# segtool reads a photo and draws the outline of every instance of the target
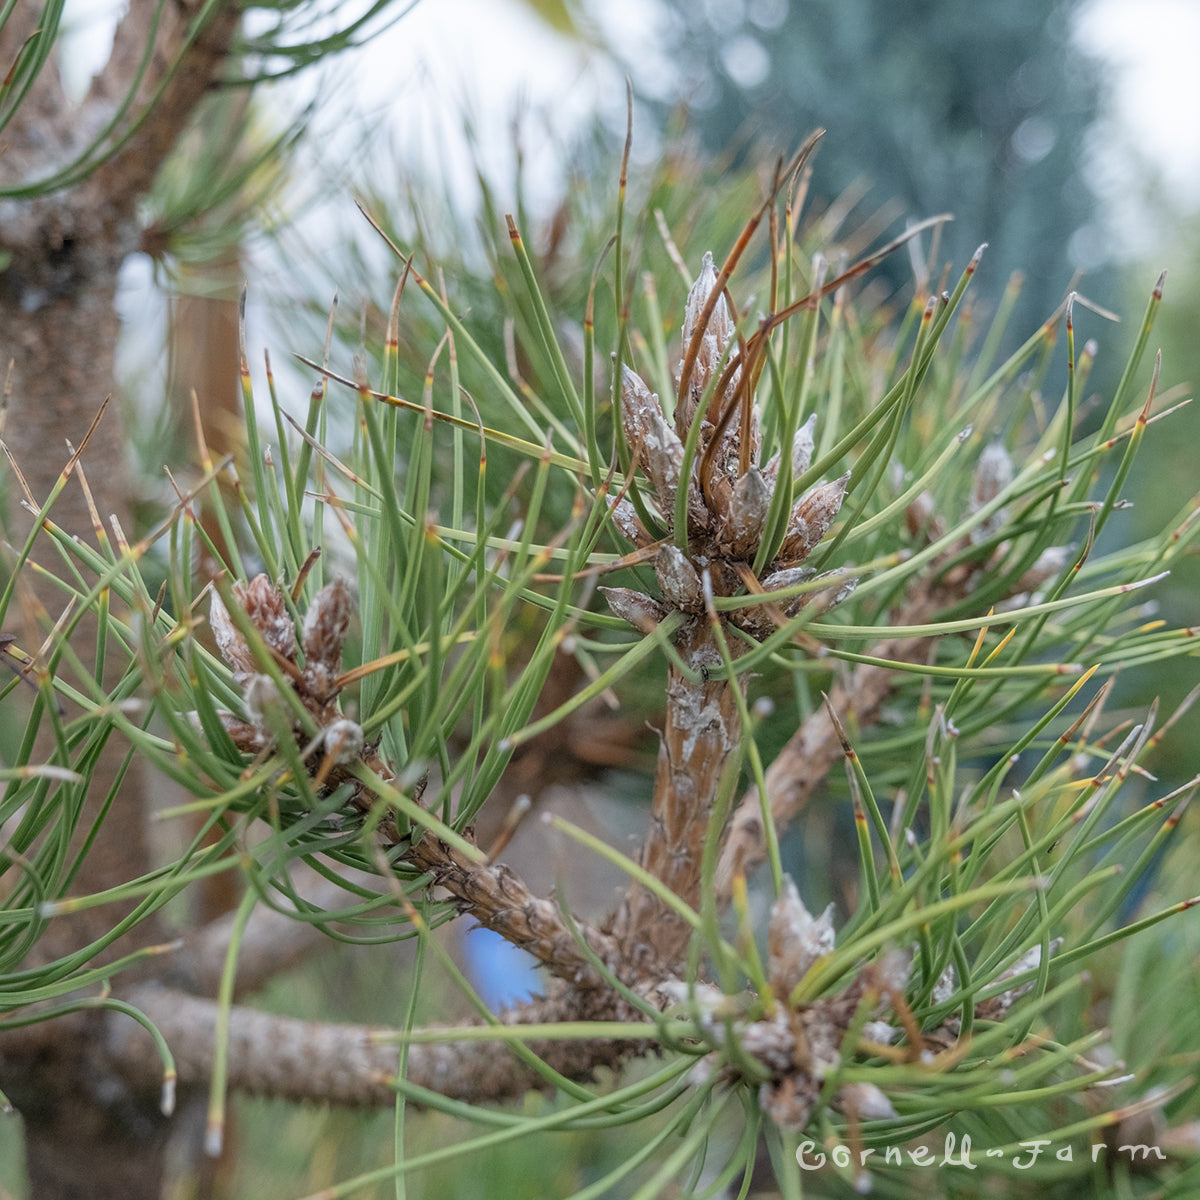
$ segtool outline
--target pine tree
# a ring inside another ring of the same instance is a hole
[[[616,209],[595,204],[578,261],[541,262],[513,220],[495,230],[493,304],[404,239],[396,214],[371,213],[397,254],[391,307],[358,349],[307,356],[318,381],[302,420],[255,387],[242,329],[245,453],[206,463],[159,525],[137,541],[76,539],[50,506],[20,549],[1,607],[13,669],[5,704],[32,703],[2,801],[4,1061],[36,1074],[46,1046],[69,1043],[92,1079],[119,1076],[130,1096],[208,1089],[208,1149],[220,1149],[230,1091],[393,1109],[395,1152],[324,1194],[340,1195],[427,1170],[431,1195],[453,1187],[450,1157],[528,1144],[528,1171],[569,1170],[554,1131],[621,1130],[620,1153],[590,1175],[538,1186],[564,1195],[699,1193],[751,1187],[761,1145],[784,1195],[851,1194],[869,1175],[902,1195],[928,1187],[913,1165],[952,1135],[994,1187],[1022,1186],[1030,1137],[1050,1144],[1036,1172],[1047,1195],[1135,1181],[1126,1143],[1169,1155],[1188,1139],[1185,1059],[1196,1016],[1182,1010],[1190,958],[1157,936],[1192,937],[1175,830],[1193,788],[1158,788],[1148,771],[1171,719],[1109,712],[1113,675],[1193,654],[1191,632],[1147,622],[1142,603],[1195,535],[1194,500],[1158,534],[1125,548],[1102,536],[1121,522],[1125,481],[1166,410],[1147,351],[1162,289],[1155,287],[1119,384],[1085,432],[1081,395],[1098,346],[1075,335],[1101,321],[1072,298],[1005,359],[1000,327],[977,331],[965,301],[984,255],[976,253],[944,291],[920,290],[898,322],[859,285],[883,260],[941,224],[935,216],[852,261],[838,251],[855,232],[805,224],[801,206],[815,135],[754,200],[757,174],[714,181],[682,157],[630,186],[623,162]],[[600,703],[659,731],[637,851],[551,812],[540,829],[620,869],[622,892],[607,910],[576,912],[572,878],[543,893],[504,863],[506,841],[540,799],[541,769],[509,804],[526,748],[563,759]],[[248,998],[313,934],[414,946],[371,1026],[281,1017]],[[201,825],[161,867],[132,856],[102,886],[86,873],[90,828],[120,818],[93,775],[106,741],[172,780],[191,798],[158,815]],[[498,1012],[477,999],[440,935],[457,917],[489,928],[542,964],[544,994]],[[236,873],[248,885],[236,913],[167,948],[147,936],[169,902],[215,873]],[[29,637],[18,588],[39,561],[71,607],[60,629]],[[486,1127],[433,1150],[406,1145],[427,1107]],[[1112,1008],[1116,1044],[1157,1027],[1158,1051],[1122,1065],[1106,1052],[1103,1011]],[[89,913],[100,937],[61,950],[56,931]],[[202,495],[219,515],[221,546],[195,518]],[[199,550],[224,566],[211,583],[193,579]],[[1156,989],[1138,987],[1140,963],[1161,952]],[[89,660],[73,621],[95,617]],[[1150,1179],[1169,1187],[1177,1169],[1169,1160]],[[1124,969],[1105,955],[1132,937]],[[462,995],[474,1017],[451,1019]]]
[[[1075,4],[1030,0],[982,9],[941,0],[895,5],[872,0],[764,0],[744,5],[671,3],[661,41],[672,48],[673,85],[688,105],[688,127],[711,153],[786,145],[801,131],[818,124],[830,130],[817,181],[818,195],[834,205],[857,200],[863,212],[887,215],[952,210],[956,221],[942,232],[944,257],[963,262],[980,239],[989,242],[989,275],[979,288],[994,308],[1014,270],[1024,277],[1019,313],[1025,323],[1041,319],[1060,302],[1076,273],[1069,240],[1089,220],[1093,199],[1086,180],[1088,133],[1100,110],[1100,67],[1071,45]],[[1113,302],[1113,279],[1102,274],[1089,276],[1081,288],[1105,305]],[[884,271],[895,284],[906,280],[910,265],[900,257]],[[640,81],[638,63],[629,64],[636,84]]]

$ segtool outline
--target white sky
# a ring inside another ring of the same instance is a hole
[[[523,4],[504,0],[423,0],[384,37],[364,48],[356,99],[388,122],[398,150],[415,153],[445,171],[449,179],[463,181],[466,194],[473,193],[476,157],[465,148],[460,129],[462,111],[468,112],[477,126],[479,163],[495,181],[511,178],[514,113],[523,113],[522,148],[530,201],[552,203],[560,175],[561,149],[596,111],[625,113],[625,85],[621,73],[604,55],[552,31]],[[609,24],[634,33],[650,5],[633,0],[608,0]]]
[[[1115,106],[1126,136],[1162,173],[1164,183],[1180,203],[1200,208],[1200,4],[1195,0],[1092,0],[1085,10],[1079,26],[1080,43],[1112,63],[1110,85],[1114,91]]]
[[[515,110],[524,109],[525,199],[535,211],[551,207],[561,182],[563,151],[575,133],[597,108],[608,117],[616,146],[623,132],[625,84],[620,72],[602,55],[550,31],[519,0],[422,0],[382,37],[338,62],[331,76],[345,80],[338,104],[326,106],[309,140],[330,153],[308,173],[328,198],[349,154],[362,121],[404,160],[438,168],[469,211],[475,191],[474,158],[460,137],[462,106],[473,113],[480,156],[502,204],[516,196],[512,181],[512,124]],[[1089,138],[1094,186],[1100,199],[1096,217],[1071,245],[1078,264],[1086,268],[1109,256],[1158,268],[1171,265],[1177,225],[1200,208],[1200,0],[1087,0],[1077,25],[1080,46],[1106,60],[1112,118]],[[592,8],[603,13],[601,34],[626,54],[652,55],[649,77],[670,84],[671,64],[655,43],[655,0],[596,0]],[[73,76],[79,93],[106,56],[115,14],[123,9],[122,0],[67,0],[67,21],[80,28],[80,36],[64,45],[64,70]],[[162,302],[147,263],[137,257],[128,264],[119,300],[127,330],[143,329],[143,342],[160,327]],[[349,210],[349,196],[311,217],[303,236],[320,236],[322,224]],[[645,122],[635,128],[635,157],[650,156],[657,147]],[[127,334],[122,358],[140,362],[149,356]],[[383,168],[394,171],[396,155],[381,155]],[[259,279],[258,297],[270,291]]]
[[[1081,46],[1106,60],[1111,114],[1090,136],[1091,181],[1100,201],[1098,219],[1081,235],[1085,245],[1074,245],[1084,266],[1095,254],[1162,267],[1170,265],[1180,224],[1200,211],[1200,44],[1200,0],[1091,0],[1082,13],[1077,34]]]

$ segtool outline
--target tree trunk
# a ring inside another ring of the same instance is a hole
[[[4,1086],[21,1114],[24,1127],[27,1168],[33,1200],[148,1200],[162,1195],[164,1153],[168,1123],[158,1110],[157,1093],[133,1086],[115,1072],[106,1054],[100,1052],[104,1013],[97,1012],[95,1018],[72,1027],[70,1036],[39,1054],[5,1059]]]
[[[131,90],[130,120],[144,119],[119,150],[75,185],[36,196],[0,198],[0,252],[9,262],[0,275],[0,360],[12,396],[4,436],[38,506],[45,501],[68,459],[67,441],[78,447],[104,399],[115,391],[114,354],[120,328],[114,303],[120,267],[140,246],[138,204],[229,53],[240,12],[235,4],[216,5],[200,29],[201,0],[179,0],[164,7],[155,0],[132,0],[116,32],[111,57],[78,107],[66,99],[52,58],[47,62],[4,134],[6,152],[0,156],[0,188],[34,185],[75,159]],[[6,1091],[24,1118],[32,1195],[42,1200],[76,1197],[136,1199],[161,1195],[165,1126],[157,1093],[134,1089],[121,1078],[92,1036],[92,1021],[63,1023],[56,1038],[0,1042],[0,1067]],[[139,774],[130,772],[70,888],[75,895],[101,891],[145,873],[150,863]],[[102,523],[113,516],[129,531],[131,498],[125,440],[118,412],[110,405],[81,460]],[[114,909],[107,905],[53,921],[38,946],[38,957],[55,959],[81,948],[112,926]],[[111,739],[85,799],[76,841],[88,835],[118,773],[125,748]],[[82,487],[73,479],[55,503],[50,519],[70,533],[91,540],[93,524]],[[19,6],[0,32],[0,62],[7,71],[44,14]],[[51,623],[64,608],[65,594],[44,585],[23,589],[27,604],[46,607]],[[19,490],[9,478],[9,538],[19,545],[31,527],[31,516],[18,510]],[[72,643],[86,670],[95,664],[95,624],[80,626]],[[121,943],[121,952],[156,939],[155,927],[148,921]],[[54,570],[55,553],[43,538],[33,556]],[[9,612],[23,640],[40,625]]]

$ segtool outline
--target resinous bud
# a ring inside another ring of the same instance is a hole
[[[209,622],[218,650],[238,679],[256,671],[253,656],[244,637],[234,624],[223,601],[214,589],[211,594]]]
[[[809,469],[815,449],[815,434],[816,414],[812,413],[795,433],[793,439],[791,457],[792,478],[797,479]],[[777,476],[780,460],[778,450],[767,465],[766,472],[771,477]]]
[[[649,414],[647,431],[642,446],[640,457],[643,469],[653,485],[661,513],[668,527],[672,526],[677,492],[681,475],[684,456],[683,444],[658,407],[657,402]]]
[[[627,588],[602,588],[598,589],[603,593],[611,611],[639,631],[646,634],[651,633],[668,612],[658,601],[643,593]]]
[[[283,659],[294,660],[296,649],[295,628],[282,593],[270,581],[265,574],[260,574],[247,584],[235,582],[232,587],[233,598],[268,646]],[[259,670],[253,652],[218,595],[214,591],[210,605],[210,624],[220,652],[240,682],[244,682],[244,677]]]
[[[340,668],[342,648],[349,628],[352,608],[350,590],[344,579],[336,577],[319,591],[308,608],[304,621],[302,639],[307,666],[319,662],[336,670]]]
[[[734,331],[734,323],[723,294],[717,299],[704,331],[691,376],[683,390],[684,401],[675,414],[676,426],[682,436],[690,424],[698,403]],[[711,253],[706,252],[703,258],[701,271],[688,294],[682,332],[682,355],[686,356],[704,308],[718,278]],[[682,358],[679,370],[683,369]]]
[[[272,584],[265,574],[260,574],[244,586],[238,582],[233,585],[233,596],[243,608],[255,628],[259,630],[268,646],[284,659],[294,660],[296,650],[295,627],[282,592]]]
[[[728,527],[728,542],[735,557],[748,558],[758,546],[771,501],[771,488],[757,467],[752,466],[733,486]]]
[[[818,486],[810,491],[797,502],[789,519],[788,530],[776,560],[781,566],[796,565],[808,556],[825,535],[840,510],[850,477],[849,471],[838,479]]]
[[[636,372],[626,364],[622,364],[621,410],[623,427],[627,444],[637,455],[640,464],[642,458],[644,443],[651,430],[652,414],[657,412],[661,418],[661,407],[658,399]]]
[[[334,756],[335,764],[348,765],[360,756],[365,744],[365,738],[361,726],[348,718],[338,717],[324,730],[323,739],[326,751]]]
[[[686,303],[682,333],[683,347],[685,354],[702,312],[717,281],[718,275],[711,252],[706,251],[703,255],[701,269],[689,292]],[[734,333],[734,324],[724,294],[717,299],[705,330],[705,336],[714,339],[718,356]]]
[[[832,904],[818,917],[814,918],[803,903],[792,879],[784,875],[782,892],[772,906],[768,930],[768,978],[779,999],[785,999],[818,960],[833,951],[835,938],[832,920]]]
[[[803,607],[809,607],[811,611],[811,618],[815,619],[824,614],[850,597],[856,589],[859,582],[859,576],[846,576],[843,569],[834,569],[814,578],[818,581],[827,578],[831,580],[829,585],[820,589],[814,589],[803,594],[787,608],[787,615],[794,616]]]
[[[874,1084],[862,1082],[844,1083],[837,1094],[837,1106],[861,1120],[882,1120],[895,1119],[898,1115],[890,1101],[880,1088]]]
[[[256,728],[264,732],[268,732],[268,709],[278,705],[282,710],[283,700],[273,679],[268,675],[256,673],[251,675],[246,681],[244,689],[244,705],[247,715]]]
[[[627,539],[638,545],[647,544],[650,539],[632,503],[627,498],[605,495],[605,501],[611,512],[614,525]]]
[[[667,544],[660,549],[654,561],[655,572],[664,596],[668,603],[674,607],[688,611],[700,611],[703,606],[703,595],[699,576],[689,560],[675,545]]]
[[[776,623],[766,605],[759,603],[735,610],[729,616],[735,625],[759,640],[763,640],[775,631]],[[787,589],[812,578],[816,572],[811,568],[800,566],[777,571],[765,577],[762,581],[763,590],[767,593]],[[807,592],[780,602],[774,607],[786,617],[794,616],[808,602],[811,594]]]
[[[784,590],[806,581],[814,576],[815,572],[813,568],[800,566],[776,571],[766,576],[762,581],[763,590],[768,592]],[[803,600],[804,596],[796,597],[792,600]]]
[[[304,682],[306,692],[315,699],[325,701],[332,699],[340,689],[338,682],[342,667],[342,647],[349,628],[352,609],[350,590],[344,579],[337,577],[319,591],[309,607],[305,617],[302,638],[305,653]]]
[[[1017,1000],[1031,991],[1036,985],[1035,977],[983,1002],[976,1009],[977,1013],[986,1019],[1001,1020]],[[1040,968],[1042,960],[1042,947],[1039,943],[1033,947],[996,976],[992,983],[1004,982]],[[1051,939],[1049,950],[1052,956],[1062,944],[1063,938]]]

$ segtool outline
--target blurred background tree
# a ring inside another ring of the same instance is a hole
[[[704,0],[668,0],[664,41],[672,47],[680,94],[689,106],[688,125],[711,154],[760,152],[761,143],[783,146],[818,124],[830,131],[820,155],[820,190],[827,199],[869,191],[865,205],[919,217],[948,209],[956,218],[943,234],[942,257],[962,264],[981,240],[990,243],[980,292],[996,301],[1012,271],[1024,272],[1021,316],[1041,320],[1061,300],[1072,281],[1071,237],[1086,224],[1095,202],[1084,180],[1085,134],[1100,113],[1100,64],[1070,49],[1078,4],[1026,0],[987,7],[937,0],[895,4],[880,0]],[[1081,288],[1110,305],[1112,280],[1090,277]],[[888,268],[897,283],[907,280],[908,264],[900,258]],[[640,64],[629,63],[636,83]]]

